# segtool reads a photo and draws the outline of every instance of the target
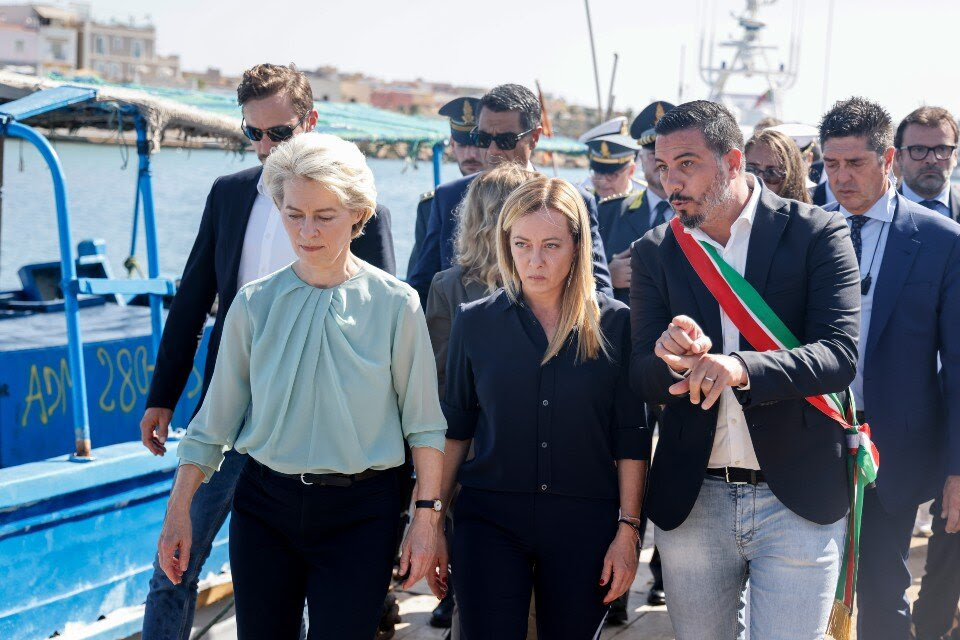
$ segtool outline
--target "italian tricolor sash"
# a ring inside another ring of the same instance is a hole
[[[858,566],[858,555],[864,488],[876,479],[879,465],[879,453],[870,438],[870,430],[868,424],[858,425],[852,394],[848,393],[849,405],[845,406],[838,393],[806,397],[809,403],[836,422],[844,430],[848,446],[847,464],[850,500],[846,541],[834,603],[827,634],[837,640],[849,639],[852,609]],[[714,247],[708,243],[697,240],[685,232],[677,216],[670,223],[674,235],[685,256],[701,280],[749,344],[758,351],[798,348],[802,345],[753,287],[723,259]]]

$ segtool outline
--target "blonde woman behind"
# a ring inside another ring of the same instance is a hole
[[[456,265],[436,274],[432,281],[426,305],[426,319],[437,364],[440,397],[443,397],[447,347],[453,319],[461,304],[475,301],[492,293],[501,286],[497,261],[496,236],[497,219],[504,202],[515,189],[537,174],[523,169],[513,164],[506,164],[481,174],[471,184],[457,213],[459,221],[455,238]]]
[[[594,290],[588,213],[578,190],[564,180],[537,175],[517,188],[504,203],[497,225],[497,257],[502,290],[463,307],[455,319],[450,338],[443,409],[448,425],[442,494],[450,496],[459,481],[461,489],[454,517],[453,576],[462,627],[466,638],[524,638],[531,593],[536,601],[538,637],[556,640],[595,638],[610,603],[627,590],[635,577],[643,480],[651,446],[642,403],[629,387],[630,324],[627,306]],[[438,546],[438,575],[430,581],[442,584],[446,577],[447,553],[442,541]],[[472,443],[475,455],[465,461]]]

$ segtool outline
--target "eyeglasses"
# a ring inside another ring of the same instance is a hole
[[[768,167],[764,169],[760,169],[757,165],[747,164],[745,169],[752,174],[762,178],[765,184],[778,184],[784,181],[787,172],[782,169],[774,167]]]
[[[933,151],[937,160],[945,160],[949,159],[957,148],[957,146],[945,145],[938,145],[933,147],[922,145],[911,145],[906,147],[902,147],[898,150],[908,152],[911,159],[915,161],[921,161],[926,159],[931,151]]]
[[[265,133],[273,142],[282,142],[288,140],[294,135],[294,131],[301,125],[308,114],[304,114],[295,125],[279,125],[265,129],[261,129],[246,125],[245,120],[242,123],[242,130],[245,136],[251,140],[257,142],[261,141]]]
[[[497,134],[492,134],[482,131],[475,127],[470,133],[471,138],[473,145],[484,149],[488,148],[493,141],[500,150],[508,151],[513,150],[521,139],[533,131],[533,128],[527,130],[520,133],[508,132]]]

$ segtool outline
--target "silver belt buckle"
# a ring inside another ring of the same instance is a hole
[[[738,485],[742,485],[749,484],[748,482],[739,482],[731,481],[729,473],[729,467],[725,466],[724,469],[725,475],[725,479],[728,484]]]
[[[307,473],[301,473],[300,476],[301,483],[307,486],[311,486],[315,483],[310,483],[305,481],[304,477]]]

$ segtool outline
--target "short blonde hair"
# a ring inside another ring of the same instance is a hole
[[[361,211],[363,215],[353,227],[353,238],[361,235],[364,226],[375,213],[377,195],[373,175],[366,162],[363,154],[356,145],[333,135],[310,132],[294,136],[273,149],[265,163],[264,172],[264,182],[271,197],[278,208],[282,207],[285,183],[293,178],[299,177],[316,181],[337,196],[342,206],[353,211]]]
[[[506,293],[511,300],[516,302],[522,290],[522,283],[511,252],[510,230],[515,223],[524,216],[544,210],[556,211],[565,217],[575,245],[573,261],[565,290],[562,297],[560,316],[557,331],[549,343],[541,364],[545,364],[560,351],[571,334],[577,334],[577,361],[595,359],[602,353],[608,357],[607,345],[600,328],[600,310],[597,302],[593,269],[592,239],[588,214],[583,198],[574,186],[565,180],[538,175],[514,190],[504,204],[499,218],[497,251],[500,276]]]
[[[513,163],[505,163],[481,174],[472,181],[465,196],[456,213],[458,221],[455,239],[456,261],[462,268],[464,282],[475,282],[486,287],[487,292],[491,293],[501,286],[497,258],[497,224],[499,215],[505,201],[514,190],[536,174],[526,170]]]

